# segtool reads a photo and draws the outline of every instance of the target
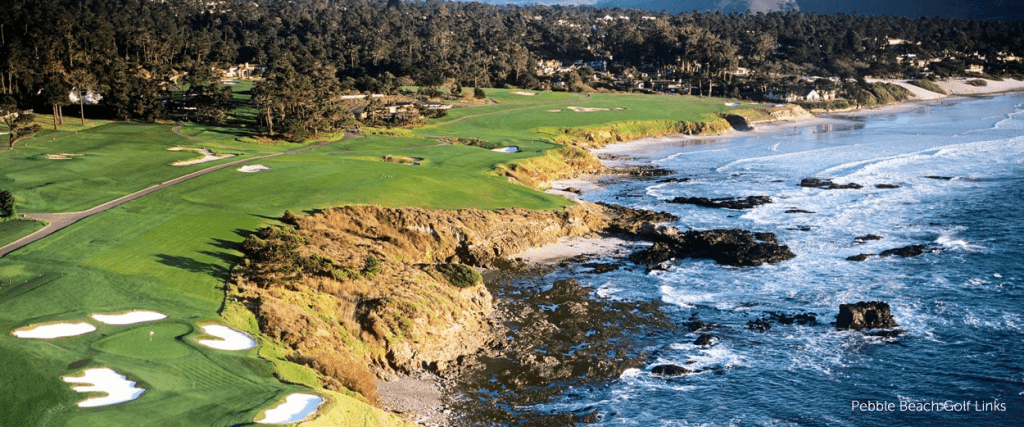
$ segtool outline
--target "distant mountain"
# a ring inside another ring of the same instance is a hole
[[[675,14],[690,11],[719,11],[726,13],[792,11],[799,11],[810,14],[831,15],[842,13],[846,14],[903,16],[914,18],[922,16],[979,20],[991,20],[1014,21],[1024,20],[1024,3],[1020,0],[859,0],[855,1],[839,0],[476,0],[484,3],[503,4],[583,5],[601,7],[637,8],[658,12],[663,11]]]

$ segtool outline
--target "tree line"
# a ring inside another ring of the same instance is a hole
[[[558,59],[568,61],[611,58],[612,72],[656,68],[701,94],[736,94],[740,89],[775,86],[794,76],[817,76],[853,79],[863,76],[917,78],[926,70],[917,61],[927,61],[929,70],[940,75],[960,75],[968,63],[982,63],[989,74],[1024,75],[1021,64],[1004,58],[1024,55],[1024,23],[850,15],[820,16],[793,12],[761,14],[686,13],[674,15],[647,11],[568,6],[501,6],[433,0],[422,2],[387,0],[8,0],[0,20],[0,95],[10,95],[21,107],[40,106],[53,111],[55,128],[61,124],[69,92],[97,88],[114,115],[126,119],[151,120],[176,114],[195,121],[219,122],[230,96],[210,70],[245,63],[266,65],[266,78],[253,93],[267,132],[317,132],[337,125],[340,113],[336,96],[345,93],[391,93],[404,83],[424,86],[543,87],[546,79],[535,72],[538,59]],[[733,76],[740,66],[751,72],[739,81]]]

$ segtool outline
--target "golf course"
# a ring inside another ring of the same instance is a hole
[[[314,394],[324,399],[304,425],[398,426],[409,422],[373,407],[355,393],[325,390],[315,370],[288,361],[289,351],[261,335],[256,317],[224,292],[234,265],[241,262],[240,242],[259,228],[276,223],[286,210],[298,214],[341,205],[368,205],[438,209],[519,207],[538,210],[561,208],[573,202],[525,185],[508,175],[509,165],[532,164],[533,169],[557,168],[567,151],[559,142],[567,129],[586,130],[620,126],[636,128],[638,138],[654,123],[715,121],[722,114],[768,108],[724,99],[669,95],[588,94],[486,89],[487,101],[458,104],[447,115],[412,129],[362,129],[361,135],[335,134],[300,143],[258,143],[253,109],[245,105],[252,82],[242,80],[233,88],[240,103],[227,126],[87,120],[85,125],[71,119],[57,131],[39,119],[45,130],[9,149],[0,150],[0,189],[13,192],[18,213],[44,214],[90,212],[68,226],[0,257],[0,392],[0,425],[8,426],[245,425],[278,416],[267,413],[296,393]],[[114,372],[129,392],[130,400],[96,406],[79,405],[90,399],[114,396],[114,391],[76,391],[67,379],[101,374],[100,367]],[[45,223],[29,220],[0,221],[0,247],[41,230]],[[78,334],[47,338],[19,337],[18,330],[84,323]],[[95,207],[199,171],[205,172],[93,213]],[[247,334],[256,345],[208,345],[233,339],[213,333],[226,329]],[[156,312],[134,323],[118,318],[134,311]],[[217,159],[179,166],[174,163],[204,158],[204,154],[189,149],[205,149]],[[516,152],[493,151],[484,147],[518,147]],[[381,161],[387,157],[416,161]]]

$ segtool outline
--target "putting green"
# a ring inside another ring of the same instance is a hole
[[[92,348],[106,353],[134,358],[152,360],[181,358],[189,355],[193,352],[189,346],[182,341],[182,337],[194,331],[193,327],[187,324],[177,323],[154,323],[148,322],[135,325],[133,329],[103,339],[94,344]],[[103,326],[100,328],[113,328],[110,326]]]

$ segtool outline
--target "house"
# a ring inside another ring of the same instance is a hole
[[[99,101],[103,99],[103,96],[98,92],[90,88],[85,90],[85,93],[83,99],[81,99],[81,103],[85,105],[95,105],[99,103]],[[70,101],[76,104],[80,103],[80,92],[77,90],[72,90],[69,95]]]
[[[836,91],[820,91],[812,89],[805,89],[799,92],[789,91],[769,91],[764,97],[770,100],[786,102],[797,102],[801,101],[812,102],[830,101],[836,99]]]
[[[984,73],[984,66],[980,64],[968,64],[970,65],[966,65],[964,71],[968,73]]]
[[[266,71],[267,67],[263,66],[246,63],[233,67],[231,67],[226,70],[221,70],[221,72],[225,78],[229,78],[250,79],[261,75]]]

